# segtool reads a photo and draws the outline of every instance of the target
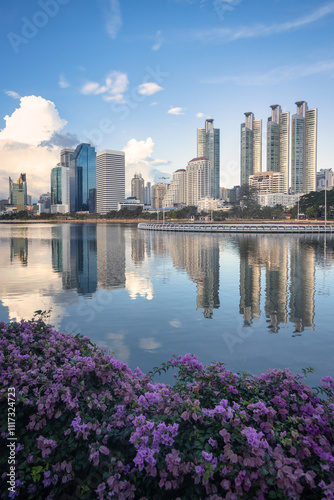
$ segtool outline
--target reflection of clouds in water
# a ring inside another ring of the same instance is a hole
[[[148,300],[152,300],[154,293],[153,285],[151,281],[147,278],[139,275],[132,271],[126,273],[126,288],[128,292],[131,299],[135,299],[138,297],[142,297]]]
[[[105,336],[108,340],[109,338],[111,342],[103,342],[103,343],[107,349],[111,349],[115,354],[115,357],[123,361],[124,362],[128,363],[130,356],[130,350],[128,346],[124,344],[124,340],[126,336],[126,331],[122,330],[117,333],[109,333]],[[102,343],[98,341],[98,345],[102,346]]]
[[[55,298],[62,292],[62,282],[58,275],[53,272],[50,256],[50,251],[47,245],[42,245],[36,241],[29,241],[29,248],[27,265],[22,266],[19,259],[16,255],[16,250],[13,256],[10,255],[11,247],[7,250],[8,246],[0,248],[0,264],[1,270],[0,293],[1,299],[3,306],[8,308],[9,314],[9,318],[19,320],[32,318],[36,310],[51,310],[49,321],[56,327],[58,327],[64,315],[64,309]],[[25,244],[26,240],[19,240],[13,237],[12,244],[18,252],[19,246]],[[73,296],[70,302],[68,294],[66,304],[73,303]],[[8,262],[11,256],[11,263]]]
[[[175,319],[171,321],[170,320],[169,325],[175,328],[181,328],[182,326],[182,324],[180,320],[176,319]]]
[[[150,337],[148,338],[140,338],[139,343],[140,348],[146,351],[153,351],[158,348],[161,347],[161,343],[157,342],[154,338]]]

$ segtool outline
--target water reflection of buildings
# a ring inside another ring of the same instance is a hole
[[[125,288],[125,244],[124,229],[118,225],[112,226],[105,224],[99,224],[97,227],[97,264],[98,286],[103,289],[120,288]]]
[[[290,257],[291,283],[290,286],[290,321],[294,323],[297,332],[303,331],[305,327],[314,327],[314,320],[315,268],[315,246],[311,246],[300,237],[298,244],[291,248]]]
[[[246,239],[238,239],[240,256],[240,302],[239,311],[244,317],[244,325],[249,326],[252,322],[253,318],[258,318],[260,314],[261,276],[260,262],[258,262],[259,256],[259,249],[258,240]]]
[[[252,324],[254,318],[260,317],[261,281],[262,269],[265,273],[265,303],[264,308],[270,330],[274,332],[278,331],[281,324],[286,324],[288,317],[288,294],[290,314],[289,320],[295,324],[296,331],[302,331],[307,327],[313,327],[314,307],[315,263],[314,257],[315,253],[315,247],[307,244],[302,238],[291,240],[287,237],[282,238],[262,235],[256,236],[243,235],[236,240],[238,244],[240,253],[240,312],[244,317],[244,325],[248,326]],[[289,263],[290,265],[290,281],[288,274]],[[288,292],[288,279],[290,283]]]
[[[12,262],[17,258],[23,265],[27,265],[28,261],[28,240],[27,235],[25,229],[23,236],[15,237],[10,237],[10,262]]]
[[[190,278],[197,284],[197,310],[202,310],[205,318],[213,318],[213,310],[220,307],[219,296],[219,241],[216,236],[202,235],[195,235],[169,234],[170,252],[174,266],[185,269]]]
[[[96,291],[98,286],[103,289],[120,288],[125,288],[125,244],[124,231],[121,226],[110,226],[106,224],[93,225],[87,224],[79,224],[77,225],[62,225],[53,228],[52,241],[52,263],[54,271],[61,273],[63,289],[76,289],[79,294],[90,295]]]
[[[63,289],[76,289],[78,293],[83,295],[92,294],[97,290],[97,255],[96,226],[87,224],[78,224],[76,225],[64,225],[53,228],[52,249],[52,263],[54,271],[62,273]]]

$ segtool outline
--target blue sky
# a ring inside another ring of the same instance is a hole
[[[125,149],[127,161],[127,188],[134,172],[141,172],[146,180],[155,180],[185,166],[196,154],[196,129],[203,126],[207,117],[214,118],[216,127],[221,129],[221,184],[229,188],[240,182],[240,125],[246,111],[253,111],[256,119],[263,119],[263,170],[265,170],[266,124],[271,104],[280,104],[283,111],[295,112],[296,100],[306,100],[310,108],[317,107],[319,111],[318,140],[318,168],[331,168],[333,164],[331,148],[333,120],[334,46],[334,1],[284,0],[126,0],[44,0],[35,1],[13,0],[3,5],[0,28],[2,64],[0,102],[0,198],[8,197],[8,176],[16,177],[21,171],[28,172],[28,191],[35,196],[48,190],[50,169],[58,162],[60,147],[71,147],[80,142],[91,142],[98,149]]]

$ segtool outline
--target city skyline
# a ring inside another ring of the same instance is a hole
[[[81,143],[90,143],[98,150],[123,150],[126,155],[126,193],[130,192],[130,181],[134,173],[140,171],[145,179],[153,182],[186,166],[189,160],[196,156],[196,130],[202,126],[205,119],[213,118],[220,131],[220,185],[230,187],[240,183],[240,144],[239,127],[245,110],[250,109],[265,123],[269,103],[280,103],[283,112],[292,112],[297,99],[305,99],[310,106],[319,108],[318,170],[332,167],[330,150],[332,106],[331,93],[334,64],[332,56],[334,1],[321,1],[315,4],[309,0],[270,2],[256,0],[251,4],[245,1],[173,0],[156,4],[100,0],[82,4],[75,0],[27,2],[17,0],[4,8],[0,27],[2,35],[4,72],[0,100],[0,198],[6,197],[7,176],[18,179],[20,172],[26,172],[34,198],[46,190],[51,170],[58,162],[60,148],[72,148]],[[266,129],[263,125],[261,141],[265,143]],[[262,162],[266,166],[266,152],[263,147]]]

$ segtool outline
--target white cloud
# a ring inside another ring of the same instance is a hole
[[[201,118],[205,115],[201,112],[200,112],[196,114],[196,117]]]
[[[154,338],[150,337],[146,338],[140,338],[139,340],[139,344],[140,348],[146,351],[150,352],[155,350],[161,347],[161,343],[156,341]]]
[[[50,171],[59,161],[60,147],[40,146],[42,141],[48,142],[55,134],[61,132],[67,122],[60,117],[54,103],[39,96],[24,96],[20,100],[20,106],[9,116],[5,116],[6,127],[0,131],[0,163],[1,167],[0,174],[1,198],[8,197],[8,175],[16,180],[22,171],[27,174],[28,192],[34,196],[38,196],[42,193],[50,190]]]
[[[155,101],[151,103],[150,102],[150,106],[155,106],[159,104],[157,103],[159,102]]]
[[[164,173],[156,168],[157,165],[162,166],[171,165],[170,161],[158,159],[156,160],[152,158],[155,143],[150,136],[146,140],[138,141],[134,138],[129,141],[123,149],[125,153],[126,174],[126,178],[129,182],[133,177],[135,173],[141,173],[145,181],[156,182]]]
[[[154,143],[151,137],[147,137],[146,141],[138,141],[134,138],[128,141],[128,142],[124,148],[126,164],[132,164],[140,162],[149,158],[152,154],[154,147]]]
[[[58,85],[59,83],[59,87],[64,88],[66,88],[70,86],[70,84],[66,79],[64,76],[64,75],[61,74],[59,78]]]
[[[6,95],[15,99],[20,99],[21,97],[17,92],[13,91],[12,91],[8,90],[10,91],[5,91],[5,93]]]
[[[319,8],[312,13],[292,21],[288,21],[278,24],[273,24],[268,26],[259,24],[252,26],[242,26],[239,28],[232,29],[226,28],[215,28],[207,30],[200,30],[195,32],[192,38],[197,40],[209,42],[229,42],[246,38],[251,38],[264,37],[273,35],[297,29],[317,21],[325,17],[334,13],[334,2],[330,2],[330,3]]]
[[[133,271],[128,271],[130,272],[126,272],[126,288],[129,294],[130,298],[134,300],[140,297],[144,298],[147,300],[152,300],[154,295],[154,290],[153,285],[150,279],[144,276],[139,275]]]
[[[12,141],[36,146],[44,140],[48,140],[54,131],[62,129],[67,123],[65,120],[61,119],[54,103],[39,96],[25,96],[20,99],[20,107],[15,110],[11,116],[5,116],[6,127],[0,133],[0,141]]]
[[[116,38],[119,31],[123,24],[121,12],[120,4],[119,0],[107,0],[107,7],[104,8],[104,15],[105,13],[107,31],[109,35],[112,39]]]
[[[260,86],[276,84],[291,80],[294,80],[316,74],[330,72],[330,77],[334,77],[334,60],[329,60],[325,61],[321,61],[311,64],[290,65],[278,67],[264,73],[256,74],[226,75],[219,77],[208,78],[201,83],[216,84],[223,84],[228,82],[232,82],[241,86]]]
[[[154,82],[149,82],[139,85],[138,90],[138,92],[139,94],[149,96],[154,94],[164,89],[156,83]]]
[[[168,114],[177,115],[183,115],[184,113],[184,108],[180,107],[174,107],[170,108],[167,112]]]
[[[180,320],[176,319],[175,319],[171,321],[170,320],[169,325],[175,328],[179,328],[182,327],[182,324]]]
[[[161,35],[162,33],[159,29],[156,34],[156,42],[153,44],[152,49],[153,51],[157,51],[161,48],[163,41]]]
[[[81,89],[81,93],[87,95],[92,94],[96,95],[103,94],[104,100],[109,101],[123,102],[123,94],[127,91],[128,85],[128,78],[126,74],[118,71],[111,71],[107,76],[105,80],[104,84],[100,85],[99,83],[91,81],[86,83]]]

